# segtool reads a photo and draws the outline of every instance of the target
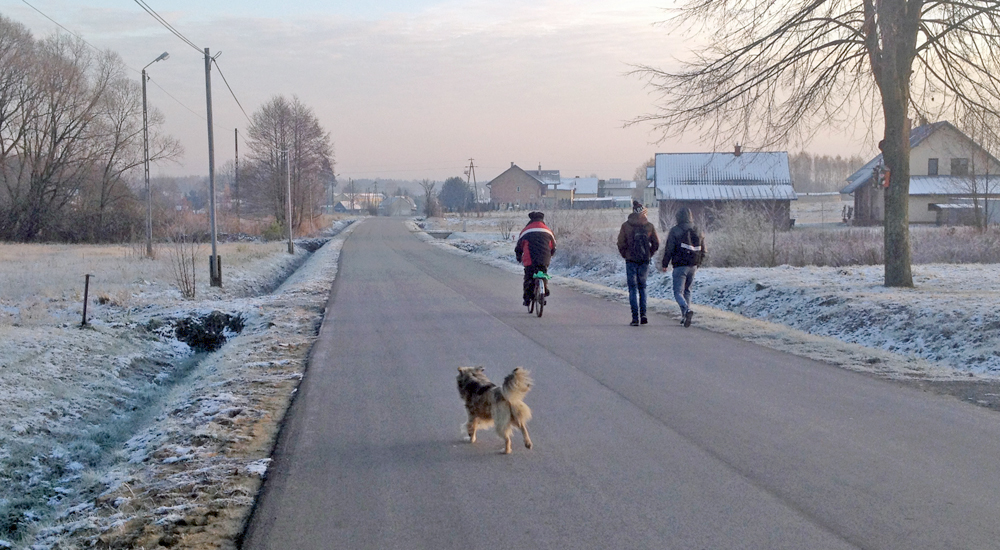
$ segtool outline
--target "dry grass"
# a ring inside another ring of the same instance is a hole
[[[878,265],[884,262],[882,228],[847,227],[839,222],[842,203],[839,196],[822,196],[792,202],[791,216],[810,226],[798,226],[790,231],[772,231],[768,221],[755,219],[751,212],[742,212],[728,223],[721,223],[706,231],[708,254],[705,265],[716,267],[816,266]],[[618,255],[616,245],[617,233],[629,210],[604,209],[600,210],[547,210],[545,220],[555,233],[557,240],[557,254],[553,262],[561,266],[590,268],[602,265]],[[1000,228],[995,227],[983,232],[967,227],[912,226],[910,232],[913,263],[1000,263]],[[436,228],[454,231],[493,232],[503,239],[513,224],[513,238],[527,222],[527,211],[485,212],[483,216],[436,218],[428,221]],[[665,244],[666,234],[660,231],[661,244]]]

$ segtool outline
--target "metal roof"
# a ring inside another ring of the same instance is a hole
[[[557,187],[559,190],[567,190],[574,189],[576,193],[583,194],[597,194],[599,190],[599,179],[595,177],[596,178],[562,178]]]
[[[657,187],[664,188],[681,185],[792,185],[787,152],[744,152],[738,155],[732,152],[717,153],[658,153],[655,157],[655,179]]]
[[[977,190],[979,195],[985,195],[987,191],[992,191],[991,195],[1000,195],[1000,176],[975,176],[974,180],[969,176],[940,176],[910,176],[909,195],[948,195],[969,196],[973,194],[973,190]]]
[[[668,185],[660,187],[657,198],[661,200],[677,200],[688,201],[699,200],[703,201],[744,200],[797,200],[796,194],[791,184],[780,184],[778,185]]]

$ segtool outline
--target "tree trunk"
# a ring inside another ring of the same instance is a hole
[[[882,50],[874,68],[877,82],[881,93],[885,123],[885,132],[882,146],[885,165],[890,171],[889,187],[884,190],[885,217],[884,224],[885,287],[912,287],[911,256],[908,227],[909,169],[910,154],[908,113],[911,70],[914,55],[921,0],[884,0],[878,5]]]

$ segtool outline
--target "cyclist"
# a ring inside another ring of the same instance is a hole
[[[551,257],[556,252],[555,239],[551,230],[544,222],[544,212],[533,211],[528,214],[529,222],[521,232],[515,246],[515,259],[524,266],[523,295],[523,305],[528,307],[533,291],[533,285],[534,275],[537,271],[546,273]],[[544,295],[549,296],[548,284]]]

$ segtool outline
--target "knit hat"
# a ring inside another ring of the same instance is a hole
[[[646,208],[637,200],[633,200],[632,206],[633,208],[633,212],[644,216],[647,212]]]
[[[531,221],[542,221],[544,218],[544,214],[543,212],[535,211],[531,211],[533,212],[529,212],[528,216]]]

